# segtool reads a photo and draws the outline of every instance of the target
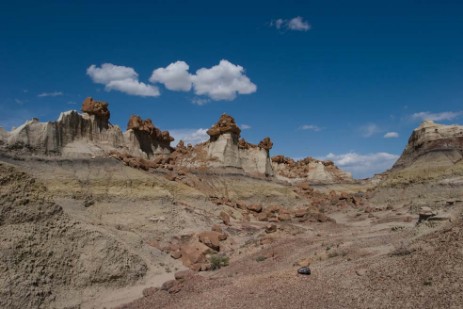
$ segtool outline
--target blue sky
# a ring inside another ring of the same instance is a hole
[[[334,159],[341,167],[353,172],[355,177],[364,177],[388,168],[402,151],[412,130],[426,117],[442,123],[461,123],[463,90],[463,1],[243,1],[61,1],[4,1],[0,5],[0,126],[10,129],[33,117],[46,121],[56,119],[61,111],[79,108],[83,99],[88,96],[110,102],[111,122],[125,128],[129,115],[135,114],[152,119],[157,126],[192,140],[204,139],[204,131],[224,112],[232,115],[243,128],[242,136],[254,144],[267,135],[275,142],[271,155],[282,154],[297,158],[308,156]]]

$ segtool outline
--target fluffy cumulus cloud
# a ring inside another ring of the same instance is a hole
[[[192,101],[194,104],[203,105],[207,103],[211,100],[234,100],[238,94],[249,94],[253,93],[257,90],[257,86],[245,75],[245,71],[242,66],[233,64],[227,60],[221,60],[219,64],[208,68],[201,68],[194,74],[189,73],[189,65],[183,61],[178,61],[170,64],[164,68],[158,68],[153,71],[149,81],[154,84],[159,83],[164,85],[168,90],[175,91],[189,91],[193,89],[195,94],[201,97],[195,97]],[[159,96],[159,90],[156,86],[143,83],[138,80],[138,75],[133,68],[106,63],[99,67],[92,65],[87,69],[87,73],[95,83],[104,84],[106,90],[117,90],[128,94],[142,96]]]
[[[305,124],[300,127],[300,130],[308,130],[315,131],[317,132],[321,130],[321,128],[315,125]]]
[[[307,31],[311,29],[311,25],[300,16],[298,16],[291,19],[278,19],[271,22],[271,25],[280,30],[302,31]]]
[[[253,83],[250,80],[244,73],[244,69],[242,66],[236,65],[226,60],[221,60],[219,64],[209,68],[202,68],[196,71],[196,74],[191,76],[194,88],[195,94],[208,96],[213,100],[234,100],[238,94],[249,94],[253,93],[257,90],[257,86]]]
[[[165,68],[159,68],[154,70],[151,77],[149,81],[153,83],[157,83],[158,82],[162,84],[168,89],[174,91],[190,91],[192,86],[192,82],[190,73],[188,72],[189,66],[186,62],[182,61],[178,61],[170,64]]]
[[[331,153],[327,155],[324,159],[333,160],[337,166],[344,170],[348,171],[352,173],[353,177],[358,178],[364,178],[373,176],[374,174],[383,172],[387,170],[392,167],[392,166],[399,157],[398,155],[382,152],[367,154],[359,154],[355,152],[351,152],[343,154],[335,154]]]
[[[139,81],[137,72],[131,67],[120,66],[108,63],[106,63],[99,67],[92,65],[87,69],[87,73],[93,81],[93,82],[105,85],[105,89],[108,91],[115,90],[131,95],[146,97],[155,97],[160,95],[159,91],[157,87],[152,85],[148,85]]]
[[[200,128],[198,129],[177,129],[169,130],[170,134],[175,138],[175,145],[181,140],[183,140],[186,145],[190,143],[194,145],[208,140],[209,139],[209,135],[207,133],[207,129]]]
[[[63,94],[64,93],[59,91],[55,91],[53,92],[44,92],[37,95],[39,97],[51,97],[62,96]]]
[[[387,132],[384,136],[384,138],[398,138],[399,136],[400,135],[396,132]]]
[[[458,117],[463,114],[463,112],[459,111],[460,112],[453,112],[448,112],[435,113],[427,112],[420,112],[412,114],[411,118],[414,120],[419,120],[421,121],[426,120],[439,121],[443,121],[448,120],[446,121],[452,120]]]

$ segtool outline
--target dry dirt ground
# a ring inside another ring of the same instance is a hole
[[[368,191],[368,204],[356,207],[327,207],[323,211],[337,223],[305,221],[278,222],[276,232],[268,233],[264,231],[268,222],[245,221],[238,210],[216,202],[217,197],[265,205],[277,205],[290,209],[305,206],[311,202],[296,192],[293,187],[281,183],[237,175],[204,174],[171,182],[165,174],[144,172],[127,167],[114,160],[26,160],[4,157],[0,163],[1,204],[0,209],[0,308],[327,308],[460,308],[463,301],[463,226],[461,222],[463,185],[460,177],[417,183],[395,184],[374,190],[371,183],[320,187],[316,189],[327,193],[332,190],[347,192]],[[160,250],[154,244],[179,236],[209,229],[218,223],[229,236],[224,245],[224,251],[230,258],[230,265],[215,271],[201,272],[179,284],[176,293],[152,289],[142,294],[146,288],[157,287],[174,278],[174,273],[185,268],[181,263]],[[419,208],[426,205],[438,211],[443,220],[425,222],[417,225]],[[311,276],[298,275],[296,262],[310,259]],[[224,225],[219,215],[224,210],[232,216],[231,226]]]
[[[460,220],[453,223],[424,224],[416,227],[415,222],[403,223],[394,212],[378,215],[384,219],[392,217],[387,224],[361,224],[364,219],[354,225],[348,224],[332,226],[320,224],[310,227],[315,231],[292,237],[285,237],[273,245],[260,247],[254,254],[233,260],[230,266],[204,276],[197,276],[185,281],[179,293],[172,294],[162,290],[119,308],[134,308],[460,308],[463,301],[463,226]],[[294,262],[307,257],[312,260],[310,276],[298,275]],[[338,217],[350,217],[346,214]]]

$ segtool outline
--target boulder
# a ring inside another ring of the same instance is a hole
[[[297,274],[306,275],[310,275],[311,273],[311,271],[309,267],[303,267],[299,268],[297,272],[299,273]]]
[[[291,215],[286,213],[281,213],[283,214],[279,214],[278,217],[279,221],[290,221],[291,219]]]
[[[230,216],[230,215],[223,211],[221,211],[219,216],[222,220],[224,224],[229,226],[231,225]]]
[[[145,297],[149,297],[153,295],[160,290],[159,288],[155,287],[148,287],[150,288],[145,288],[142,292],[143,296]]]
[[[194,272],[190,270],[183,270],[175,273],[174,276],[176,280],[181,281],[188,279],[194,276]]]
[[[265,228],[265,232],[268,233],[272,233],[276,232],[277,228],[276,224],[267,224]]]
[[[200,242],[204,244],[210,248],[216,251],[220,251],[220,242],[223,238],[220,233],[212,231],[205,231],[198,234],[198,238]]]
[[[300,218],[304,217],[308,214],[308,210],[306,209],[298,209],[294,211],[294,215],[296,218]]]
[[[179,248],[178,250],[172,251],[170,252],[170,256],[174,259],[178,259],[182,257],[182,254]]]
[[[171,280],[164,282],[161,287],[161,290],[169,292],[171,294],[173,294],[178,293],[181,289],[181,285],[178,281],[174,280]]]
[[[268,151],[273,147],[273,144],[270,138],[269,137],[265,137],[262,141],[259,142],[258,147],[264,149]]]
[[[202,243],[194,241],[181,246],[181,251],[182,255],[181,260],[185,266],[190,267],[195,264],[202,263],[207,263],[206,255],[212,250],[210,248]]]
[[[423,221],[425,221],[437,215],[437,212],[432,210],[430,207],[421,207],[419,215],[418,223],[420,223]]]
[[[83,102],[81,107],[82,111],[88,114],[93,115],[107,122],[109,120],[110,116],[110,112],[108,108],[108,103],[103,101],[97,101],[90,97],[87,97]]]
[[[247,208],[248,210],[258,213],[262,212],[262,205],[258,204],[251,204],[253,205],[248,205]]]
[[[211,229],[212,231],[220,233],[223,233],[223,231],[221,227],[217,224],[214,224]]]
[[[217,123],[212,126],[207,132],[207,134],[211,137],[211,141],[215,140],[221,135],[226,133],[230,133],[236,135],[238,138],[241,132],[240,128],[238,127],[233,117],[226,114],[222,114]]]

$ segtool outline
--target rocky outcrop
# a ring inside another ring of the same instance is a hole
[[[211,159],[210,164],[215,167],[231,167],[243,169],[245,173],[269,176],[273,175],[273,172],[269,155],[269,151],[273,144],[268,136],[256,146],[247,142],[243,139],[240,139],[240,130],[232,116],[222,114],[217,123],[212,126],[207,132],[210,137],[208,152],[208,159]]]
[[[332,161],[323,161],[308,157],[304,159],[296,161],[296,160],[279,155],[272,158],[273,168],[277,177],[283,180],[286,180],[292,182],[303,181],[307,181],[310,183],[344,183],[353,181],[351,174],[347,172],[343,171],[336,167]]]
[[[269,137],[265,137],[262,141],[259,142],[258,147],[265,150],[269,151],[273,146],[273,143]]]
[[[328,183],[350,181],[351,176],[337,169],[331,161],[320,161],[308,158],[299,162],[280,156],[270,159],[270,152],[274,144],[268,136],[257,144],[253,144],[240,137],[241,131],[233,117],[223,113],[219,119],[207,132],[210,137],[209,141],[193,146],[180,141],[175,149],[169,145],[174,139],[168,131],[160,131],[150,118],[143,120],[139,115],[132,115],[128,120],[126,132],[122,133],[119,127],[111,125],[109,121],[110,115],[108,103],[88,97],[82,103],[82,113],[71,111],[62,113],[56,122],[41,122],[37,119],[33,119],[11,132],[0,130],[0,145],[11,150],[44,155],[55,155],[70,158],[82,158],[111,156],[117,158],[132,167],[147,170],[161,168],[171,171],[174,176],[179,170],[195,170],[233,168],[238,172],[256,176],[274,176],[275,172],[280,179],[294,181],[303,180]]]
[[[432,121],[426,120],[419,127],[412,132],[407,145],[401,156],[393,166],[393,170],[395,170],[413,165],[425,164],[429,166],[438,164],[445,165],[451,165],[463,158],[463,126],[455,125],[445,125],[437,124]]]
[[[114,126],[109,123],[110,114],[107,102],[96,101],[91,98],[86,98],[82,105],[82,114],[74,110],[61,113],[57,121],[51,122],[40,122],[36,117],[10,132],[2,133],[2,139],[9,149],[18,150],[26,150],[35,154],[50,155],[58,155],[66,157],[79,158],[105,156],[111,151],[118,151],[143,158],[148,158],[153,154],[169,154],[172,150],[169,144],[173,139],[167,131],[162,132],[152,124],[151,120],[141,121],[141,127],[129,130],[123,134],[118,126]]]
[[[168,131],[162,131],[154,125],[151,119],[142,120],[140,116],[136,115],[132,115],[128,121],[127,130],[124,134],[126,141],[132,155],[140,156],[145,158],[149,158],[155,155],[163,154],[165,155],[169,154],[174,150],[170,147],[170,143],[174,140]]]
[[[24,147],[35,153],[50,155],[79,156],[88,156],[101,155],[107,149],[123,146],[123,140],[122,133],[118,127],[114,126],[108,127],[107,121],[95,115],[84,114],[80,114],[76,111],[62,112],[56,122],[41,122],[35,118],[10,132],[6,143],[11,147],[18,148]]]
[[[82,112],[86,113],[90,115],[95,115],[96,117],[104,122],[108,123],[110,116],[110,112],[108,108],[108,103],[103,101],[95,101],[92,97],[88,97],[83,101],[82,106]]]
[[[254,145],[245,141],[244,139],[240,139],[239,146],[239,150],[241,162],[242,167],[244,171],[250,174],[253,174],[269,176],[273,176],[273,170],[270,158],[269,151],[273,145],[269,137],[265,137],[258,145]]]
[[[222,114],[219,120],[206,132],[210,137],[210,141],[208,151],[208,157],[211,161],[211,165],[217,167],[230,167],[241,168],[241,165],[238,144],[241,130],[239,128],[232,117],[226,114]]]
[[[212,126],[207,132],[207,133],[211,138],[212,142],[218,138],[222,135],[228,133],[236,136],[239,138],[241,131],[239,127],[237,126],[235,121],[233,117],[226,114],[222,114],[217,123]]]

